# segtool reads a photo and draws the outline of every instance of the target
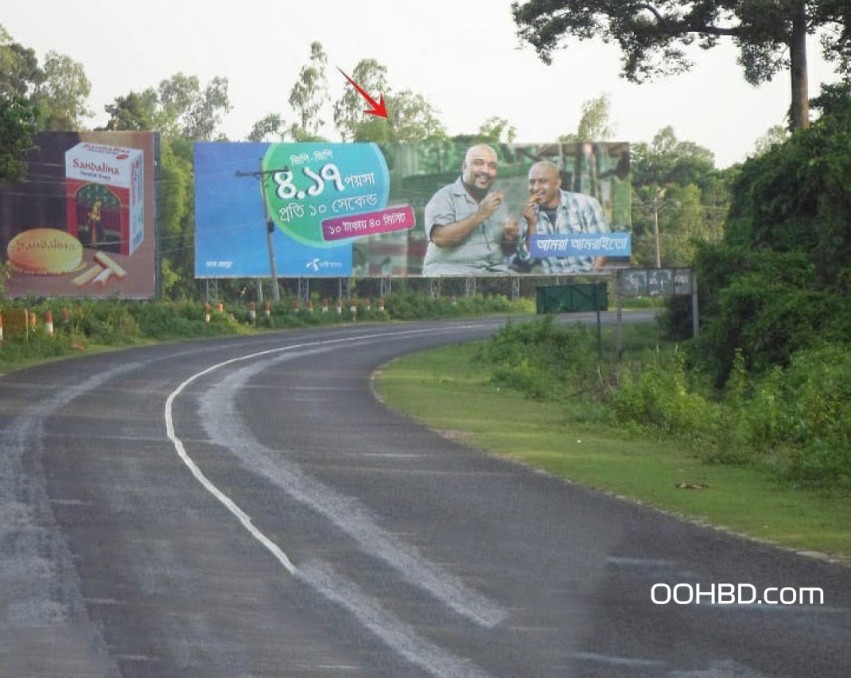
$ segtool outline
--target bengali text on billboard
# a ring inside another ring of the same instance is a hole
[[[409,145],[315,142],[272,143],[204,142],[195,144],[196,208],[195,275],[199,278],[260,277],[308,277],[566,275],[628,266],[631,250],[629,148],[627,143],[482,144],[470,142],[447,141]]]

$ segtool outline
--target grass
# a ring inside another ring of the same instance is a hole
[[[757,469],[705,463],[672,441],[656,440],[636,430],[627,431],[608,425],[566,423],[565,404],[532,401],[519,394],[491,384],[485,369],[475,365],[473,358],[480,344],[470,343],[403,357],[385,366],[376,379],[376,389],[388,405],[424,423],[488,452],[506,457],[584,485],[639,501],[677,515],[800,551],[816,552],[851,563],[851,496],[791,488],[779,483]],[[701,489],[680,489],[679,484],[706,486]]]

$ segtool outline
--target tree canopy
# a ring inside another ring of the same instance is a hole
[[[747,81],[754,85],[770,80],[780,71],[789,69],[792,95],[791,127],[795,129],[808,126],[806,35],[820,32],[824,57],[837,64],[837,70],[844,73],[851,71],[851,4],[846,0],[696,0],[689,2],[671,0],[611,2],[607,0],[531,0],[523,4],[514,1],[512,11],[521,39],[530,43],[546,63],[550,63],[554,51],[566,45],[569,38],[581,40],[600,39],[618,44],[623,55],[622,74],[627,80],[638,83],[659,76],[681,73],[693,67],[689,47],[695,44],[704,49],[711,49],[724,37],[732,39],[740,50],[739,62]]]
[[[583,102],[581,109],[581,116],[576,132],[560,136],[560,141],[571,142],[598,141],[611,140],[615,134],[615,127],[611,120],[610,111],[610,98],[606,93],[599,97]]]
[[[733,198],[723,243],[701,247],[695,263],[701,283],[701,314],[704,320],[704,330],[699,338],[700,354],[720,385],[731,369],[734,350],[741,349],[748,366],[759,369],[788,364],[794,352],[832,341],[846,345],[851,334],[851,312],[848,301],[851,290],[851,196],[847,188],[851,179],[851,88],[847,85],[828,86],[813,102],[823,113],[810,127],[745,162],[733,183]]]
[[[81,65],[68,57],[54,52],[48,52],[44,67],[40,66],[35,52],[14,41],[9,33],[0,24],[0,180],[15,181],[24,174],[26,166],[22,159],[31,148],[35,133],[41,129],[78,129],[82,124],[82,119],[91,115],[84,103],[90,94],[90,84]]]
[[[171,140],[183,138],[193,141],[214,140],[219,136],[218,129],[224,114],[230,110],[231,106],[228,94],[228,82],[226,78],[214,77],[203,89],[196,76],[188,76],[182,73],[177,73],[168,79],[161,81],[157,89],[149,88],[141,92],[130,92],[126,95],[117,97],[105,109],[110,116],[106,126],[106,130],[159,130],[164,138]]]
[[[26,164],[21,160],[32,147],[33,143],[33,138],[37,130],[37,111],[35,106],[19,95],[10,95],[2,94],[0,98],[0,182],[13,182],[21,178],[26,170]]]
[[[314,41],[311,45],[311,54],[308,62],[301,70],[298,79],[291,90],[288,102],[297,115],[297,122],[291,126],[290,133],[296,141],[308,141],[318,139],[325,121],[319,116],[324,105],[329,99],[326,71],[328,57],[320,42]]]
[[[358,128],[365,120],[364,112],[365,102],[362,96],[352,87],[347,86],[342,96],[334,102],[334,123],[344,141],[350,141],[356,139]],[[388,92],[387,71],[386,67],[373,59],[369,58],[360,60],[351,74],[352,79],[360,84],[364,90],[377,96]]]

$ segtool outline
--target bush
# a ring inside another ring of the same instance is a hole
[[[492,367],[492,379],[494,383],[510,387],[536,399],[556,399],[573,395],[593,389],[599,382],[598,376],[595,343],[588,329],[583,324],[570,328],[558,326],[552,316],[545,316],[532,322],[510,323],[490,338],[479,353],[476,359]]]
[[[671,356],[667,357],[657,353],[655,361],[650,364],[640,364],[622,370],[618,387],[612,391],[610,401],[615,420],[623,424],[633,424],[652,431],[683,437],[696,441],[707,436],[716,417],[716,410],[710,402],[690,389],[686,376],[684,359],[681,352],[677,351]]]

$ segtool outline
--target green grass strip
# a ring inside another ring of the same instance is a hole
[[[568,423],[564,403],[534,402],[517,393],[493,386],[485,369],[472,363],[479,343],[469,343],[403,357],[384,367],[376,377],[376,390],[388,406],[405,413],[424,424],[489,453],[500,455],[584,485],[639,501],[677,515],[799,551],[814,552],[851,563],[851,496],[790,488],[754,468],[705,463],[675,442],[653,440],[650,435],[609,426]]]

